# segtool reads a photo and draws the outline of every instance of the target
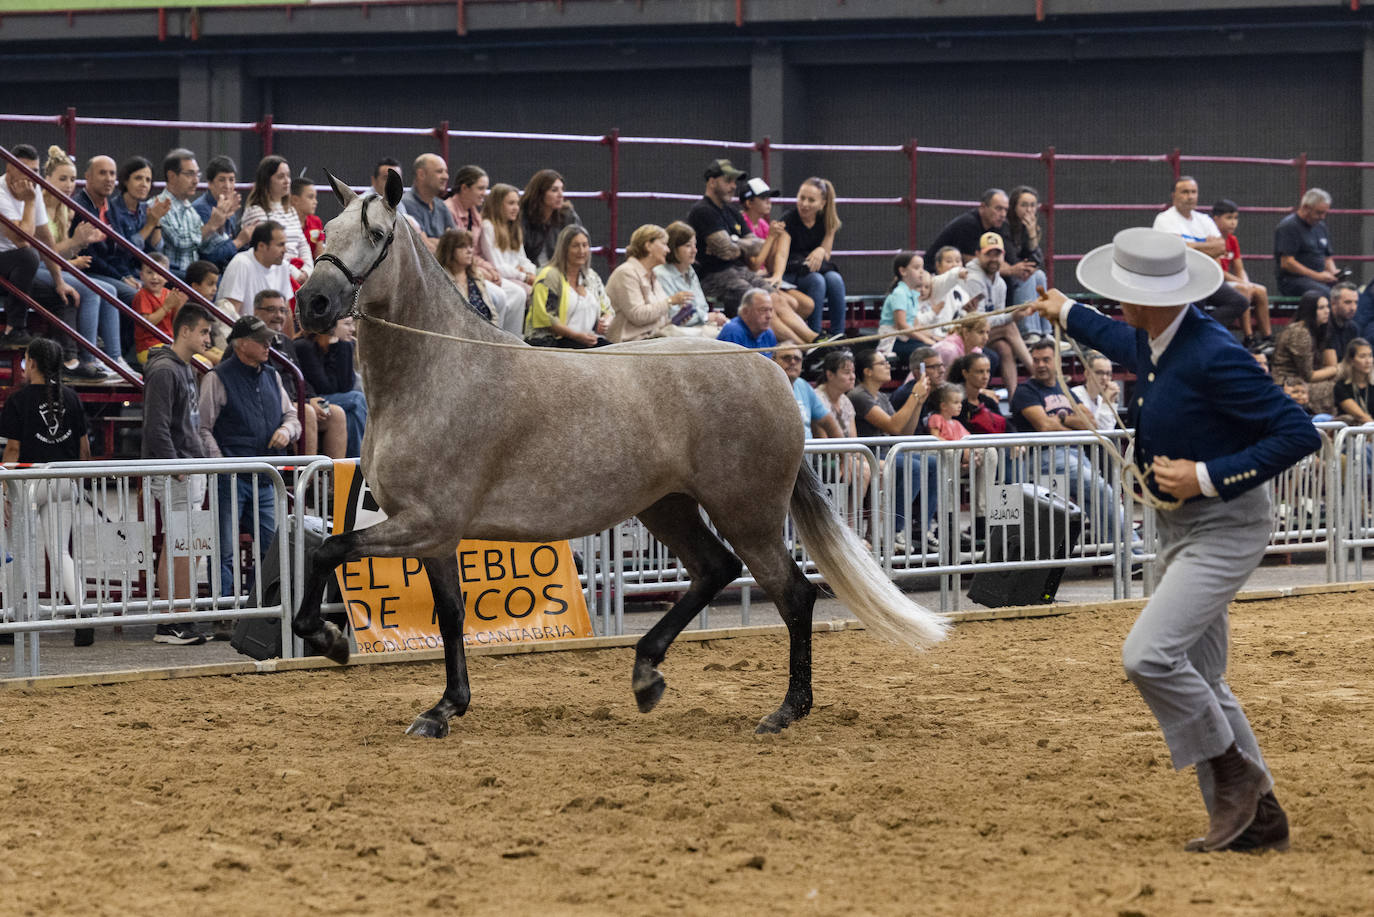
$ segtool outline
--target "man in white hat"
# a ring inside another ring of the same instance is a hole
[[[1165,574],[1123,645],[1124,668],[1161,725],[1176,770],[1194,765],[1210,820],[1208,832],[1185,846],[1196,851],[1287,849],[1289,823],[1273,792],[1273,782],[1243,711],[1225,681],[1228,641],[1227,605],[1262,558],[1270,530],[1270,500],[1262,484],[1320,447],[1320,439],[1303,411],[1280,390],[1225,328],[1190,304],[1205,299],[1224,281],[1216,261],[1186,246],[1178,236],[1141,227],[1118,232],[1112,244],[1093,250],[1080,263],[1076,277],[1085,288],[1120,302],[1126,323],[1116,322],[1052,289],[1036,306],[1048,318],[1138,376],[1130,406],[1136,427],[1135,458],[1155,496],[1179,504],[1158,514]]]

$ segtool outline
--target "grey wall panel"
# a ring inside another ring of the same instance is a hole
[[[71,106],[77,109],[78,116],[165,119],[176,119],[178,86],[175,80],[131,80],[118,83],[118,92],[111,91],[115,84],[101,80],[73,80],[69,81],[26,83],[6,94],[5,111],[15,113],[57,116]],[[118,161],[135,153],[157,162],[175,142],[176,132],[168,129],[83,126],[78,128],[76,145],[79,158],[101,153],[113,156]],[[45,160],[48,144],[65,144],[65,133],[61,127],[11,124],[0,125],[0,141],[7,147],[23,142],[35,145]]]
[[[1052,143],[1060,153],[1165,153],[1178,146],[1186,153],[1288,158],[1305,151],[1313,158],[1355,160],[1360,155],[1360,59],[1354,54],[1320,58],[1070,62],[1029,67],[996,63],[960,68],[913,66],[804,68],[807,141],[900,143],[913,136],[923,145],[1037,152]],[[1060,162],[1056,173],[1060,202],[1167,203],[1172,174],[1168,164],[1092,164]],[[926,198],[973,199],[986,187],[1030,183],[1044,191],[1045,169],[1041,163],[922,154],[918,161],[919,195]],[[831,176],[843,197],[903,194],[907,164],[900,154],[793,154],[788,184],[812,172]],[[1198,178],[1204,203],[1226,195],[1247,206],[1296,204],[1298,178],[1292,167],[1184,163],[1185,170]],[[1080,252],[1110,239],[1114,230],[1152,220],[1149,212],[1059,213],[1057,224],[1059,251]],[[892,248],[905,244],[904,215],[896,208],[849,207],[839,248]],[[1358,207],[1359,179],[1353,172],[1311,169],[1309,184],[1323,183],[1341,205]],[[1275,214],[1245,216],[1240,232],[1244,252],[1269,253]],[[865,260],[848,269],[853,291],[875,290],[886,281],[887,265]],[[918,244],[923,247],[957,209],[929,206],[919,209]],[[1331,218],[1332,235],[1354,251],[1359,231],[1357,217]],[[1267,283],[1272,276],[1269,265],[1255,259],[1250,275]]]
[[[379,126],[428,127],[447,119],[453,129],[602,135],[617,127],[623,135],[737,139],[747,137],[749,120],[747,94],[714,106],[695,105],[688,94],[670,92],[670,87],[692,86],[696,73],[654,72],[649,80],[628,73],[584,72],[557,78],[535,74],[486,75],[443,80],[424,77],[372,77],[356,79],[273,81],[271,89],[275,119],[282,123],[345,123]],[[606,145],[455,138],[451,141],[450,168],[472,161],[485,167],[494,181],[522,186],[540,168],[555,168],[564,175],[569,190],[602,190],[610,184],[610,155]],[[276,147],[298,173],[303,166],[315,177],[327,168],[356,185],[365,181],[373,163],[385,155],[402,160],[408,182],[411,162],[420,153],[438,150],[435,140],[425,137],[279,134]],[[705,162],[730,152],[714,148],[626,145],[621,148],[620,188],[625,191],[663,191],[700,194]],[[631,230],[642,222],[668,222],[686,213],[688,203],[668,201],[622,201],[619,236],[622,247]],[[608,207],[599,200],[578,200],[576,206],[598,246],[606,240]],[[747,69],[715,71],[719,78],[747,85]],[[333,215],[332,202],[322,202],[321,215]],[[438,91],[417,93],[416,85],[429,85]]]

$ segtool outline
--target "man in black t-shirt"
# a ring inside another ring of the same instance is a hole
[[[927,247],[924,259],[926,271],[935,274],[935,256],[942,247],[951,246],[958,248],[966,264],[979,253],[982,234],[991,231],[1003,236],[1004,251],[1014,251],[1006,224],[1008,209],[1008,196],[1000,188],[989,188],[982,193],[979,206],[961,214],[945,225],[932,243]],[[1012,267],[1004,264],[1001,272],[1010,285],[1011,279],[1021,280],[1035,269],[1032,263],[1025,262],[1013,272]]]
[[[1313,290],[1324,296],[1329,296],[1331,285],[1341,279],[1334,259],[1325,220],[1332,203],[1331,194],[1319,188],[1311,188],[1305,192],[1296,211],[1284,217],[1275,228],[1274,245],[1279,290],[1282,295],[1296,297]]]
[[[741,214],[733,205],[737,183],[747,175],[725,159],[717,159],[710,163],[704,173],[706,184],[704,196],[690,210],[686,221],[696,232],[698,251],[695,267],[705,295],[719,301],[726,316],[736,316],[742,295],[750,288],[773,290],[772,285],[754,269],[750,259],[762,249],[763,240],[753,235]]]

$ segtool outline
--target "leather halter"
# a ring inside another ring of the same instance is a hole
[[[314,261],[317,265],[324,262],[330,263],[340,270],[351,285],[355,288],[353,304],[348,315],[356,317],[360,314],[358,303],[362,285],[379,266],[386,257],[395,238],[395,222],[392,226],[386,237],[376,258],[361,274],[355,274],[342,260],[330,253],[323,254]],[[364,233],[370,235],[370,226],[367,215],[367,207],[371,200],[380,198],[376,193],[369,193],[363,197],[360,212]]]

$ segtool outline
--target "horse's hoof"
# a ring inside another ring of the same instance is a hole
[[[799,713],[793,706],[785,703],[778,710],[762,719],[755,730],[756,734],[777,734],[791,725],[806,715],[810,708],[809,702]]]
[[[780,712],[776,712],[763,718],[759,723],[754,734],[779,734],[791,724],[792,720],[782,716]]]
[[[406,731],[407,735],[438,739],[446,738],[450,733],[448,720],[426,712],[416,717],[416,718]]]
[[[653,710],[662,698],[666,688],[666,683],[661,673],[656,669],[650,668],[647,674],[637,674],[632,683],[632,688],[638,708],[641,713],[647,713]]]
[[[325,657],[339,664],[347,664],[351,654],[350,642],[333,622],[325,622],[319,640],[319,646]]]

